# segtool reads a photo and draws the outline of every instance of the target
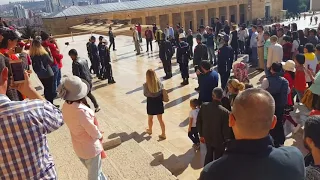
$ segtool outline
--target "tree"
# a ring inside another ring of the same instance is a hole
[[[307,11],[309,8],[307,7],[310,7],[310,0],[284,0],[283,3],[284,9],[288,10],[288,12],[296,13],[303,12]]]
[[[25,39],[29,39],[30,37],[34,39],[35,38],[35,34],[36,32],[31,26],[27,26],[23,29],[22,34],[22,36],[21,37]]]

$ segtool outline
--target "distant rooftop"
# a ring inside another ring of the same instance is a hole
[[[133,10],[149,8],[160,7],[170,6],[177,5],[193,3],[200,3],[218,1],[232,1],[230,0],[141,0],[137,1],[133,1],[121,2],[112,3],[100,4],[84,6],[72,6],[59,12],[55,13],[43,18],[51,19],[50,18],[68,17],[73,16],[85,15],[102,13],[120,11]]]

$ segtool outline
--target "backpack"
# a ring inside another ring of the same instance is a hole
[[[235,78],[239,80],[241,82],[249,82],[248,71],[248,67],[245,63],[241,62],[239,63],[237,63],[233,65],[233,70]]]

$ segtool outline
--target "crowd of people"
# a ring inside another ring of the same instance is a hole
[[[226,21],[221,23],[218,17],[212,27],[200,26],[195,38],[197,43],[193,49],[193,34],[190,29],[187,34],[179,24],[174,29],[168,25],[164,32],[155,26],[145,31],[148,52],[154,38],[159,45],[159,54],[166,76],[162,79],[170,79],[172,75],[171,59],[175,53],[183,81],[181,85],[189,85],[189,61],[193,59],[193,63],[198,79],[198,86],[194,89],[199,92],[199,98],[190,100],[188,136],[193,143],[192,147],[197,151],[201,150],[200,143],[204,143],[207,151],[203,170],[200,175],[200,180],[221,179],[231,180],[236,179],[315,180],[320,179],[320,72],[320,26],[316,29],[298,30],[296,23],[286,26],[278,24],[268,27],[253,25],[249,30],[245,25],[237,26]],[[46,135],[66,124],[70,131],[74,151],[88,171],[88,179],[107,179],[101,168],[102,159],[107,157],[102,146],[103,133],[99,128],[99,124],[95,114],[101,109],[92,93],[92,73],[102,80],[108,79],[109,84],[115,83],[112,73],[110,47],[115,51],[115,37],[110,26],[108,34],[110,43],[102,36],[98,37],[100,44],[96,45],[96,36],[90,37],[87,47],[91,67],[86,59],[78,56],[77,50],[71,49],[68,54],[72,61],[72,76],[61,79],[61,71],[63,57],[54,38],[42,31],[38,37],[23,43],[15,31],[8,29],[0,29],[0,119],[1,135],[5,138],[0,138],[0,153],[3,159],[0,163],[0,177],[6,179],[57,179],[54,163],[49,151]],[[166,128],[162,116],[165,110],[164,103],[168,101],[168,93],[154,70],[150,69],[146,73],[146,81],[143,85],[143,91],[147,99],[148,127],[146,131],[150,136],[153,132],[153,117],[157,116],[161,129],[160,140],[166,139]],[[295,101],[302,103],[312,111],[305,123],[304,134],[304,144],[309,153],[305,158],[296,147],[284,147],[285,135],[283,125],[286,119],[295,126],[294,133],[300,129],[300,123],[294,121],[290,114],[294,109]],[[14,83],[9,62],[22,60],[25,81],[21,83]],[[260,73],[264,72],[265,76],[259,87],[253,87],[248,78],[248,67],[255,68]],[[36,91],[30,82],[30,64],[44,87],[44,98]],[[141,53],[142,32],[140,24],[131,28],[137,55]],[[65,101],[61,110],[52,102],[58,96]],[[239,54],[249,54],[249,62],[236,62]],[[92,110],[85,97],[90,97],[95,109]],[[17,47],[21,47],[22,51],[17,53]]]

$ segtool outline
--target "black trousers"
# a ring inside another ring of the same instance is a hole
[[[189,68],[188,70],[189,66],[188,68],[188,62],[184,63],[179,63],[179,66],[182,78],[184,79],[188,79],[189,77]]]
[[[276,107],[275,112],[276,118],[277,116],[277,121],[276,125],[274,129],[270,130],[270,134],[274,140],[274,143],[275,147],[279,147],[284,144],[285,138],[284,132],[283,123],[284,107]]]
[[[100,62],[99,57],[95,57],[97,58],[93,58],[92,61],[92,67],[94,71],[94,75],[95,73],[98,77],[100,74],[99,75],[100,71]]]
[[[198,132],[197,128],[196,127],[192,127],[190,132],[188,132],[188,136],[191,140],[193,143],[194,144],[196,144],[200,143]]]
[[[44,93],[45,99],[52,103],[53,105],[53,101],[55,97],[55,93],[54,95],[53,90],[54,82],[53,84],[54,78],[54,76],[47,78],[39,78],[41,82],[44,87]]]
[[[168,60],[160,60],[162,61],[165,74],[168,76],[172,75],[172,67],[171,58],[166,59]]]
[[[149,51],[149,44],[152,52],[153,51],[152,44],[152,39],[147,39],[146,42],[147,47],[147,51]]]
[[[225,149],[223,145],[220,146],[222,147],[214,147],[211,145],[207,143],[206,144],[207,152],[205,158],[204,166],[213,161],[213,160],[220,159],[218,158],[222,157],[223,153],[224,153]]]
[[[228,72],[219,73],[221,78],[221,88],[224,89],[225,89],[230,76],[230,71],[226,71]]]
[[[110,50],[111,46],[113,46],[113,50],[115,50],[115,43],[114,39],[110,39],[110,43],[109,48]]]
[[[89,97],[89,98],[94,105],[95,108],[98,108],[99,106],[96,100],[96,99],[91,92],[92,86],[91,84],[90,86],[90,90],[88,94],[87,93],[87,97]]]
[[[189,44],[189,47],[190,57],[193,57],[193,45],[191,44]]]

